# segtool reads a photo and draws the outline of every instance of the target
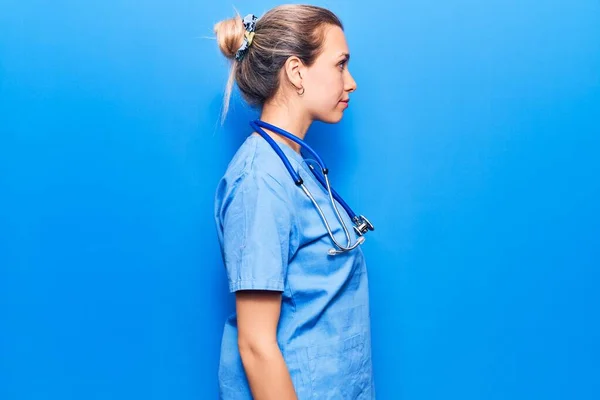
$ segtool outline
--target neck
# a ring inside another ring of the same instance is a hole
[[[270,104],[266,103],[263,107],[260,119],[265,122],[278,127],[288,132],[302,140],[304,139],[312,121],[306,117],[293,112],[293,110],[285,106],[278,104]],[[299,154],[300,152],[300,145],[289,139],[270,130],[263,128],[274,140],[282,142],[286,144]]]

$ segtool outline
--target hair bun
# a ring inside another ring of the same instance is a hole
[[[217,38],[217,42],[222,53],[229,59],[234,59],[238,48],[242,45],[245,31],[243,22],[240,16],[238,16],[218,22],[213,28]]]

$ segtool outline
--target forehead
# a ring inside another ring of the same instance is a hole
[[[323,45],[323,55],[330,57],[336,57],[340,56],[345,53],[349,53],[348,47],[344,32],[340,27],[336,26],[329,26],[325,28],[325,39]]]

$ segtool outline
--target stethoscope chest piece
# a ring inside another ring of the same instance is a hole
[[[357,235],[361,236],[368,232],[369,230],[372,231],[374,230],[374,226],[372,224],[367,218],[362,215],[358,216],[355,216],[353,219],[354,225],[354,229],[357,234]]]

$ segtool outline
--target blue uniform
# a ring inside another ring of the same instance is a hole
[[[328,255],[328,250],[334,246],[314,205],[302,190],[296,186],[281,160],[267,142],[260,136],[250,134],[238,149],[218,185],[215,198],[215,217],[219,242],[231,292],[247,289],[282,291],[281,313],[277,331],[277,340],[299,399],[375,399],[375,393],[372,373],[370,319],[366,264],[361,247],[335,256]],[[219,376],[220,397],[225,400],[252,399],[251,393],[238,350],[236,315],[232,314],[226,321],[222,338]],[[344,232],[334,213],[327,192],[314,177],[300,155],[284,143],[278,143],[322,209],[338,242],[346,245]],[[354,242],[357,238],[348,215],[338,203],[338,207]]]

